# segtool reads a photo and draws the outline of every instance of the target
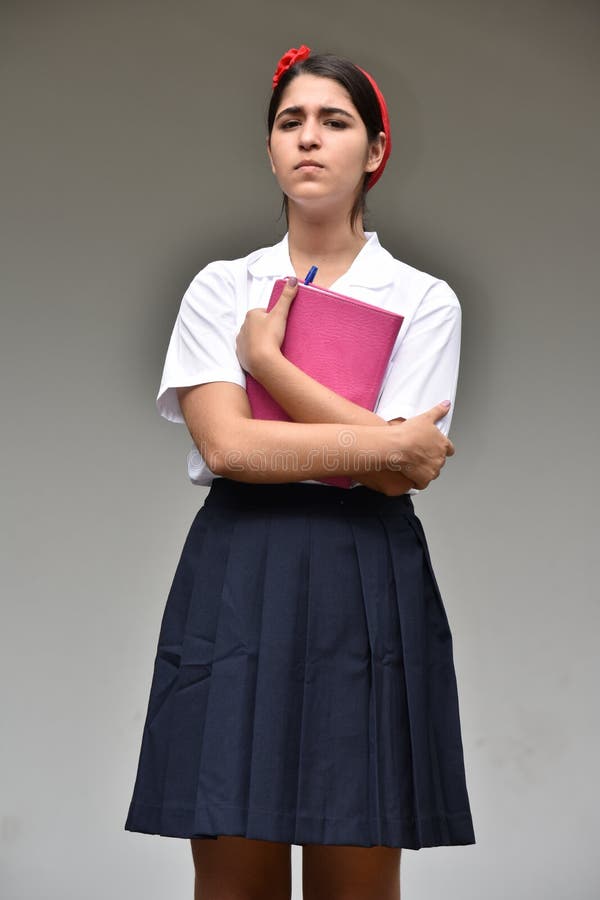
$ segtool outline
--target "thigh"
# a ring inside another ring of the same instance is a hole
[[[355,900],[400,900],[400,869],[401,849],[381,846],[365,847],[342,845],[324,845],[308,844],[303,846],[302,878],[303,882],[303,900],[333,900],[351,898]]]
[[[263,900],[267,897],[277,900],[288,900],[291,896],[291,844],[251,839],[239,836],[219,836],[216,840],[204,839],[190,839],[196,877],[194,900]]]

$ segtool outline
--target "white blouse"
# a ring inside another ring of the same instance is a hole
[[[404,316],[384,378],[374,412],[387,421],[398,417],[409,418],[426,411],[446,398],[452,402],[449,412],[437,422],[438,428],[448,437],[453,412],[458,378],[461,334],[461,308],[458,298],[447,282],[398,260],[380,245],[376,232],[365,232],[367,240],[347,271],[331,285],[329,289],[400,314]],[[236,338],[248,310],[257,307],[266,308],[275,279],[294,274],[286,235],[278,244],[256,250],[244,258],[211,262],[196,275],[183,296],[170,339],[156,402],[159,413],[169,421],[185,424],[176,392],[177,387],[226,380],[246,388],[246,375],[236,355]],[[187,455],[188,476],[194,484],[207,486],[217,476],[208,467],[198,448],[194,446]],[[308,478],[307,483],[328,485]],[[419,493],[418,489],[410,489],[409,494]]]

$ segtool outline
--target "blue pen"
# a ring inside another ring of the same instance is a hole
[[[308,284],[312,283],[316,275],[318,270],[318,266],[312,266],[304,280],[304,284]]]

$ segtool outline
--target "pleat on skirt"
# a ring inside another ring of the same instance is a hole
[[[350,489],[310,483],[252,484],[216,477],[187,534],[162,616],[135,783],[124,830],[183,838],[213,838],[229,834],[301,845],[309,843],[410,848],[476,843],[466,782],[451,630],[432,566],[425,535],[409,494],[392,498],[363,486]]]

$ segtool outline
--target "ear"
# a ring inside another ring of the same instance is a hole
[[[382,131],[378,135],[369,145],[368,158],[365,168],[365,172],[374,172],[379,166],[382,160],[384,154],[387,141],[386,134]]]
[[[270,146],[270,137],[268,134],[266,140],[267,148],[267,152],[269,159],[273,175],[277,173],[276,172],[273,162]]]

